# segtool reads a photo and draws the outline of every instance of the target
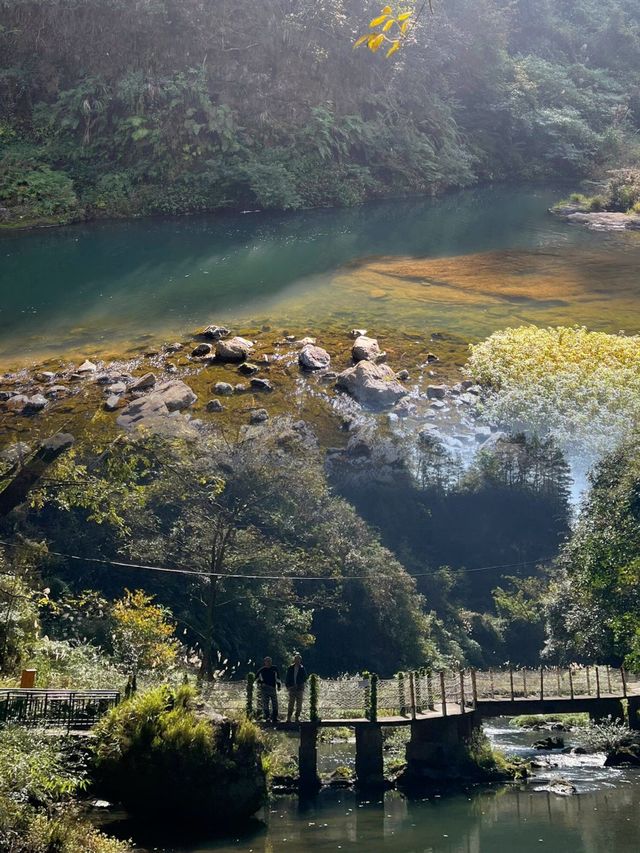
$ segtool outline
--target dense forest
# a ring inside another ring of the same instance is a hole
[[[623,165],[632,157],[640,116],[640,13],[634,0],[448,0],[421,14],[402,47],[390,59],[352,46],[378,7],[348,0],[266,0],[260,4],[215,0],[1,0],[0,13],[0,214],[5,225],[99,217],[193,212],[223,208],[291,208],[351,204],[376,197],[436,191],[481,182],[558,176],[572,180],[598,175],[610,164]]]

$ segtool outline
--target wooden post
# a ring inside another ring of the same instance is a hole
[[[612,693],[611,676],[610,670],[610,666],[608,664],[606,667],[607,682],[608,692],[611,696]]]
[[[600,681],[599,670],[598,666],[595,666],[596,686],[596,695],[599,700],[600,697]]]
[[[627,698],[627,685],[625,672],[623,667],[621,667],[620,670],[621,677],[622,681],[623,691],[623,697]]]
[[[414,672],[410,670],[409,673],[410,702],[411,702],[411,718],[415,720],[416,718],[416,706],[415,683],[415,676]]]
[[[493,671],[490,667],[489,672],[490,686],[491,694],[491,698],[495,700],[495,685],[494,680]]]
[[[445,680],[445,675],[444,671],[440,671],[439,676],[440,674],[441,697],[442,703],[442,710],[443,716],[447,716],[447,702]]]
[[[465,702],[464,679],[464,670],[460,670],[459,674],[460,692],[460,708],[463,713],[465,709]]]
[[[590,671],[589,665],[588,667],[587,665],[586,670],[587,695],[590,696],[591,694]]]
[[[526,698],[528,694],[527,689],[526,673],[526,669],[524,667],[522,671],[523,681],[523,697]]]
[[[24,669],[21,674],[20,689],[32,689],[35,687],[36,675],[36,669]]]
[[[471,673],[472,688],[473,696],[473,703],[474,709],[477,708],[478,697],[477,690],[476,670],[472,668]]]
[[[544,669],[541,665],[540,670],[540,700],[543,701],[544,699]]]
[[[569,667],[568,670],[569,679],[570,691],[570,697],[573,701],[574,697],[573,676],[571,667]]]
[[[514,684],[513,669],[511,666],[509,670],[510,679],[510,683],[511,701],[515,701],[514,688]]]
[[[429,670],[427,673],[427,707],[431,710],[435,710],[434,699],[433,695],[432,672]]]
[[[556,673],[557,683],[558,697],[561,697],[562,693],[561,681],[560,668],[559,666],[556,666]]]

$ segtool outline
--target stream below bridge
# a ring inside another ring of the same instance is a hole
[[[444,791],[412,800],[395,791],[388,791],[383,798],[362,798],[353,790],[325,789],[313,798],[301,800],[296,796],[277,796],[242,835],[189,843],[182,837],[171,839],[145,838],[138,828],[116,818],[107,828],[124,837],[134,834],[148,849],[165,853],[326,853],[333,850],[348,853],[529,853],[638,853],[640,825],[640,770],[633,768],[603,768],[604,755],[584,755],[535,752],[532,744],[546,733],[515,728],[500,717],[484,727],[493,745],[510,755],[535,758],[541,766],[529,781],[507,785],[479,785],[453,793]],[[325,778],[339,767],[350,766],[354,760],[354,744],[348,741],[320,744],[319,769]],[[571,782],[578,792],[566,797],[546,790],[551,782],[561,779]],[[568,747],[577,742],[571,734],[563,735]]]

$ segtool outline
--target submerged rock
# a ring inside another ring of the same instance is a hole
[[[86,359],[77,369],[75,372],[79,374],[86,374],[93,373],[97,371],[97,366],[92,362]]]
[[[213,391],[217,394],[224,396],[231,396],[234,392],[234,386],[229,383],[225,382],[216,382],[213,387]]]
[[[349,368],[338,375],[336,383],[337,387],[345,391],[362,404],[375,408],[384,408],[391,406],[407,393],[405,389],[395,376],[394,372],[389,366],[362,359],[355,367]]]
[[[172,414],[188,408],[196,402],[197,397],[190,387],[180,380],[172,380],[157,385],[152,393],[139,398],[129,403],[119,416],[117,420],[118,425],[125,429],[131,429],[141,425],[154,430],[158,419],[165,419]]]
[[[302,349],[299,354],[298,360],[301,367],[307,370],[318,370],[323,369],[329,366],[331,359],[330,354],[323,348],[310,344],[306,344]]]
[[[224,411],[224,407],[220,400],[216,399],[213,399],[207,402],[206,409],[207,411],[213,413],[218,413]]]

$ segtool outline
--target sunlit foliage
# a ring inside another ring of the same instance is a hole
[[[354,48],[365,45],[374,53],[384,46],[387,58],[393,55],[400,47],[415,20],[415,9],[401,7],[397,8],[387,5],[381,11],[379,15],[372,19],[369,25],[370,32],[359,37],[354,44]]]
[[[115,602],[111,611],[114,625],[113,630],[113,643],[115,655],[135,672],[139,670],[166,668],[175,662],[177,653],[177,643],[174,636],[175,628],[170,619],[170,612],[165,608],[153,603],[153,597],[146,595],[141,589],[131,592],[127,590],[123,598]]]
[[[614,447],[640,419],[640,337],[589,331],[582,327],[542,328],[527,326],[496,332],[485,341],[472,347],[468,367],[469,375],[493,392],[486,405],[486,418],[515,429],[553,436],[564,451],[592,462]]]

